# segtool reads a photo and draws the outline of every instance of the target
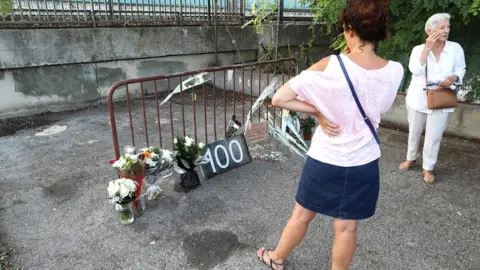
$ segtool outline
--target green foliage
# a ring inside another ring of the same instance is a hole
[[[345,0],[300,0],[300,4],[309,4],[311,10],[315,16],[313,22],[314,24],[321,23],[324,29],[327,33],[331,33],[338,29],[338,25],[337,24],[338,20],[338,16],[345,6]]]
[[[264,34],[264,25],[270,23],[275,16],[276,8],[274,1],[267,1],[263,0],[261,1],[254,1],[251,6],[251,12],[253,16],[252,20],[246,23],[247,25],[251,23],[254,27],[257,34]]]
[[[123,175],[128,175],[133,176],[137,175],[144,170],[144,163],[139,160],[128,155],[123,154],[122,153],[121,158],[125,161],[121,167],[122,168],[119,168]]]
[[[196,144],[194,140],[188,136],[182,137],[177,136],[174,141],[173,149],[177,152],[177,157],[179,157],[190,161],[195,164],[202,161],[203,157],[207,149],[203,143]]]
[[[300,4],[309,4],[311,10],[314,15],[313,21],[310,30],[312,34],[308,42],[300,45],[300,51],[305,56],[307,65],[313,64],[308,55],[313,52],[315,40],[319,34],[336,35],[332,44],[331,47],[336,50],[340,48],[345,48],[344,44],[343,35],[338,35],[338,31],[339,27],[338,23],[338,16],[345,6],[345,1],[337,0],[300,0]]]
[[[475,16],[477,16],[480,11],[480,0],[474,0],[472,4],[470,12]]]
[[[12,10],[12,5],[11,0],[0,0],[0,14],[4,14],[11,13],[13,9]]]
[[[300,128],[303,133],[306,133],[311,134],[312,132],[312,130],[315,126],[315,119],[310,116],[305,117],[307,118],[301,118],[300,121]]]
[[[447,12],[451,14],[451,40],[460,43],[464,49],[467,63],[467,73],[465,81],[473,90],[472,98],[480,99],[480,84],[478,76],[480,72],[480,38],[474,35],[478,30],[476,26],[480,24],[480,0],[392,0],[390,4],[390,28],[392,35],[390,39],[379,44],[378,53],[384,57],[396,60],[404,64],[406,75],[405,82],[408,83],[410,74],[407,68],[410,53],[414,46],[424,43],[426,38],[424,27],[426,21],[431,15],[441,12]],[[345,48],[345,43],[338,20],[339,15],[345,5],[346,0],[302,0],[303,3],[309,3],[312,11],[315,16],[314,23],[321,22],[319,31],[323,34],[331,35],[335,37],[331,47],[336,50],[341,50]]]

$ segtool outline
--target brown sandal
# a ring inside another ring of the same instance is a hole
[[[411,161],[407,160],[405,161],[399,165],[399,170],[404,171],[406,171],[410,169],[411,168],[416,166],[416,162],[415,160]]]
[[[256,254],[258,258],[262,263],[266,265],[271,269],[275,269],[279,270],[283,269],[284,264],[282,263],[278,263],[273,261],[273,259],[271,259],[269,254],[267,253],[270,252],[266,249],[262,247],[261,249],[262,249],[261,255],[258,255],[258,250]],[[266,254],[269,260],[270,261],[265,261],[264,256]],[[277,268],[274,268],[275,267]]]
[[[435,176],[434,176],[432,171],[430,171],[424,170],[424,182],[428,184],[430,184],[434,183],[436,179],[435,180]]]

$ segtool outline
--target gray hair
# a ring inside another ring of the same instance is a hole
[[[427,30],[435,27],[439,22],[444,21],[450,21],[451,15],[447,13],[439,13],[432,15],[426,22],[425,27],[425,31],[427,31]]]

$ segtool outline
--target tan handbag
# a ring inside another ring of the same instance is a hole
[[[427,96],[427,103],[428,109],[434,110],[437,109],[441,109],[452,108],[457,107],[457,99],[456,92],[449,88],[445,87],[435,88],[430,90],[427,85],[428,81],[427,77],[428,71],[428,67],[427,69],[428,64],[426,64],[425,71],[425,76],[426,84],[425,88]]]

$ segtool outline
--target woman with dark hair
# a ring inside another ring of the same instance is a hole
[[[386,60],[376,55],[375,50],[378,42],[387,38],[388,32],[387,28],[388,8],[385,1],[371,0],[350,0],[340,16],[347,45],[347,54],[332,56],[323,59],[282,86],[274,96],[272,102],[274,106],[293,111],[313,114],[320,120],[320,126],[314,134],[302,174],[296,196],[296,202],[292,215],[283,231],[277,247],[272,251],[261,247],[257,252],[258,258],[273,269],[283,269],[286,258],[303,239],[310,223],[317,213],[333,217],[334,240],[332,250],[332,270],[348,269],[355,253],[357,225],[358,220],[366,219],[374,216],[379,192],[379,169],[378,160],[381,154],[376,130],[381,120],[381,114],[386,112],[392,105],[404,73],[401,63]],[[309,268],[318,270],[319,266],[313,266]]]

